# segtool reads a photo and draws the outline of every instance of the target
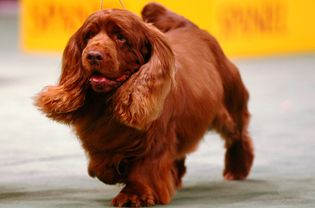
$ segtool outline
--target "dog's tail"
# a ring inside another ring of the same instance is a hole
[[[149,23],[151,23],[156,27],[163,32],[167,32],[171,30],[179,28],[188,26],[197,27],[196,25],[184,17],[177,14],[167,9],[161,5],[157,3],[148,3],[143,9],[141,13],[142,15],[143,20]]]

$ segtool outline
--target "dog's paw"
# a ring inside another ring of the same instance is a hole
[[[227,180],[242,180],[246,179],[246,178],[248,174],[246,173],[239,172],[239,173],[232,172],[226,171],[224,171],[224,179]]]
[[[136,207],[151,206],[155,205],[155,201],[153,196],[148,194],[136,195],[138,194],[129,194],[122,192],[121,191],[112,201],[112,205],[116,207]]]
[[[236,142],[230,146],[227,150],[225,157],[225,168],[223,174],[224,178],[227,180],[243,180],[248,176],[254,160],[253,148],[250,140],[243,140],[245,141],[240,141]]]

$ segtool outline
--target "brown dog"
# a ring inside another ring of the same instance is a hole
[[[242,82],[238,70],[225,56],[216,40],[210,35],[183,17],[177,15],[157,4],[149,4],[142,11],[143,20],[128,11],[115,9],[96,12],[90,16],[79,30],[73,35],[64,51],[63,58],[62,73],[58,85],[46,87],[36,98],[36,106],[49,117],[73,127],[89,157],[88,174],[108,184],[122,183],[126,185],[113,200],[113,206],[144,206],[169,203],[176,189],[181,186],[181,181],[185,171],[185,156],[196,148],[200,140],[209,128],[217,130],[226,142],[225,168],[223,174],[226,180],[241,180],[247,178],[253,162],[253,148],[251,139],[248,134],[249,113],[247,107],[248,93]]]

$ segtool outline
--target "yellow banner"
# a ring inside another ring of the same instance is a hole
[[[283,53],[312,51],[315,50],[315,29],[314,25],[315,15],[315,1],[309,0],[203,0],[196,1],[185,0],[156,0],[174,11],[186,17],[211,33],[218,39],[225,51],[230,56],[252,56]],[[50,52],[55,51],[60,52],[64,47],[71,34],[75,32],[89,14],[100,9],[101,0],[66,0],[21,0],[21,38],[22,50],[30,52]],[[125,7],[129,10],[139,14],[142,8],[150,0],[123,0]],[[118,0],[104,0],[103,8],[123,8]]]

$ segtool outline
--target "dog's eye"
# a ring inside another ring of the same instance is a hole
[[[125,37],[125,36],[120,33],[118,33],[115,35],[115,39],[116,37],[117,42],[121,43],[125,43],[127,41]]]
[[[91,39],[95,34],[93,33],[95,32],[90,31],[88,32],[84,35],[84,39],[87,40]]]

